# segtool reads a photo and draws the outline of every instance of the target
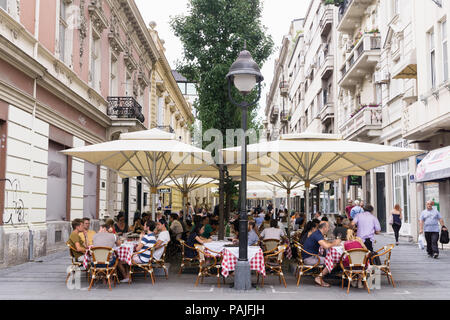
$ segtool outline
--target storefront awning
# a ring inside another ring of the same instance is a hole
[[[393,79],[417,79],[417,63],[416,50],[413,50],[410,55],[406,58],[404,62],[400,62],[400,66],[398,68],[394,69],[393,75]]]
[[[418,164],[416,172],[416,182],[422,182],[433,181],[443,179],[450,178],[450,146],[443,148],[434,150],[428,153],[426,157]]]

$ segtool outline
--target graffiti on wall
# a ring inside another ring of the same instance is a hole
[[[26,215],[24,203],[23,199],[21,197],[22,195],[20,181],[16,179],[12,180],[8,179],[0,179],[0,181],[5,181],[5,203],[3,217],[3,224],[18,224],[25,223],[26,219]]]

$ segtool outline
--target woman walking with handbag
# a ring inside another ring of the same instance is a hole
[[[396,204],[391,212],[390,224],[391,224],[394,231],[396,243],[396,245],[399,245],[399,232],[401,227],[402,221],[402,210],[399,204]]]

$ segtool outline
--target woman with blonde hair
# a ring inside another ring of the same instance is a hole
[[[396,243],[396,245],[399,245],[399,232],[401,227],[402,221],[402,210],[399,204],[395,204],[394,208],[391,212],[391,214],[390,223],[394,231]]]
[[[367,249],[362,239],[356,236],[353,230],[348,228],[346,238],[347,239],[344,243],[344,249],[347,251],[354,249]],[[355,280],[351,283],[352,287],[354,287],[358,286],[358,288],[363,288],[362,281],[361,283],[361,278],[358,279],[358,283],[356,286],[356,280]],[[349,260],[348,255],[342,262],[345,267],[349,267]]]

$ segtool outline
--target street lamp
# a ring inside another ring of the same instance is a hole
[[[235,105],[242,108],[242,124],[243,134],[241,154],[241,174],[240,197],[240,206],[239,239],[239,256],[235,271],[234,289],[238,290],[247,290],[251,289],[251,275],[247,249],[248,243],[248,220],[246,204],[247,174],[247,159],[246,155],[247,151],[246,139],[248,107],[255,105],[259,100],[261,93],[261,84],[263,77],[257,64],[253,59],[249,51],[244,47],[236,61],[231,66],[229,72],[226,77],[228,81],[228,93],[230,101]],[[241,94],[246,97],[258,84],[258,96],[253,102],[249,103],[245,101],[239,102],[234,101],[231,94],[231,86],[232,82]]]

